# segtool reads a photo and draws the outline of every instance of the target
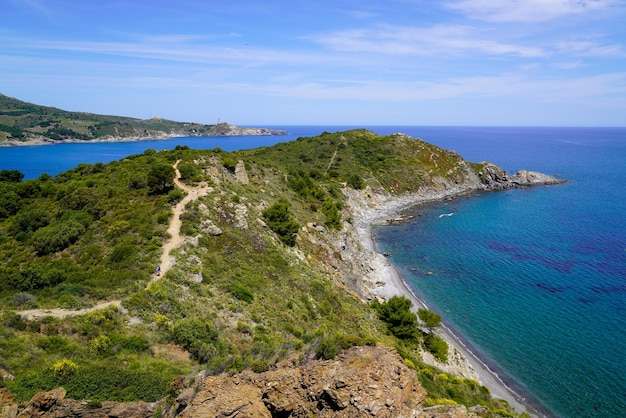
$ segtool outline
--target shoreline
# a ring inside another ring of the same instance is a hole
[[[154,141],[169,140],[174,138],[195,137],[227,137],[250,136],[282,136],[290,134],[287,131],[281,130],[262,128],[248,128],[229,125],[233,128],[232,132],[221,135],[201,135],[187,134],[179,132],[168,134],[164,132],[160,135],[155,134],[150,136],[129,136],[123,137],[107,136],[85,140],[72,138],[73,139],[54,140],[43,137],[36,137],[26,141],[14,140],[10,140],[0,141],[0,148],[9,147],[39,146],[46,145],[75,144],[104,143],[131,142]]]
[[[368,206],[360,215],[359,222],[355,225],[359,241],[365,248],[376,254],[376,261],[377,273],[375,278],[376,288],[371,291],[374,295],[387,299],[395,295],[403,295],[412,301],[415,311],[421,307],[428,309],[428,305],[409,287],[402,274],[381,252],[373,234],[373,227],[386,224],[391,220],[397,220],[400,212],[420,205],[453,199],[479,191],[470,189],[461,188],[441,193],[435,193],[429,196],[415,195],[400,197],[386,197],[382,203],[374,208]],[[484,361],[446,324],[442,322],[441,331],[437,333],[455,350],[460,353],[479,378],[479,383],[489,389],[492,397],[505,400],[518,413],[526,413],[533,417],[545,417],[549,416],[542,412],[519,394],[512,388],[488,365],[489,361]]]

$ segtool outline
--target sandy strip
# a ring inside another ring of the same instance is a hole
[[[376,294],[386,299],[396,295],[403,295],[413,301],[415,311],[420,307],[427,307],[422,300],[409,289],[400,273],[387,259],[378,252],[376,244],[372,235],[372,226],[384,224],[389,220],[396,218],[401,210],[424,203],[444,200],[448,197],[464,194],[467,190],[449,190],[444,194],[434,194],[430,196],[407,196],[400,198],[394,198],[384,197],[375,208],[362,206],[358,210],[358,220],[355,224],[359,240],[364,247],[378,254],[373,263],[376,273],[375,281],[384,284],[374,289]],[[459,338],[455,335],[443,324],[442,329],[438,334],[464,356],[479,377],[479,382],[490,390],[493,397],[505,400],[519,413],[527,412],[531,417],[544,416],[525,403],[519,396],[506,386],[504,382],[467,348]]]

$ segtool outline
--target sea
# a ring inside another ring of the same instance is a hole
[[[457,152],[471,162],[490,161],[513,173],[520,169],[539,171],[566,179],[567,183],[469,195],[412,208],[413,218],[402,225],[377,226],[372,231],[380,251],[390,255],[389,259],[402,274],[408,286],[432,310],[441,314],[444,324],[513,391],[541,415],[552,417],[626,417],[626,128],[488,127],[377,126],[363,127],[382,135],[401,132]],[[35,178],[45,172],[53,176],[82,163],[110,162],[151,148],[161,150],[183,145],[198,149],[221,148],[228,151],[266,146],[299,138],[364,126],[274,126],[289,131],[287,136],[197,137],[135,142],[50,145],[0,148],[0,169],[18,169],[28,178]]]

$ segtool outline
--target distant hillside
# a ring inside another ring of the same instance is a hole
[[[224,136],[247,135],[281,135],[287,132],[262,128],[242,128],[223,123],[211,125],[171,121],[157,117],[145,120],[126,117],[102,115],[82,112],[72,112],[52,107],[47,107],[25,102],[0,94],[0,145],[15,145],[37,143],[141,139],[152,138],[160,139],[175,136]]]

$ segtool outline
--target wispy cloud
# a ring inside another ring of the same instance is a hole
[[[439,25],[426,28],[383,25],[374,28],[342,31],[317,36],[310,38],[329,49],[346,52],[366,52],[393,55],[420,55],[457,56],[478,53],[489,55],[511,55],[523,57],[538,57],[546,54],[542,49],[534,46],[527,46],[501,42],[492,39],[479,37],[477,28],[461,25]]]
[[[523,0],[513,1],[491,0],[452,0],[446,7],[462,12],[473,18],[481,20],[499,22],[536,22],[545,21],[569,15],[581,14],[606,8],[614,4],[615,0]]]
[[[618,58],[622,58],[626,57],[626,52],[622,45],[612,44],[597,41],[590,39],[580,39],[576,40],[568,40],[557,43],[555,50],[560,53],[585,57]]]

